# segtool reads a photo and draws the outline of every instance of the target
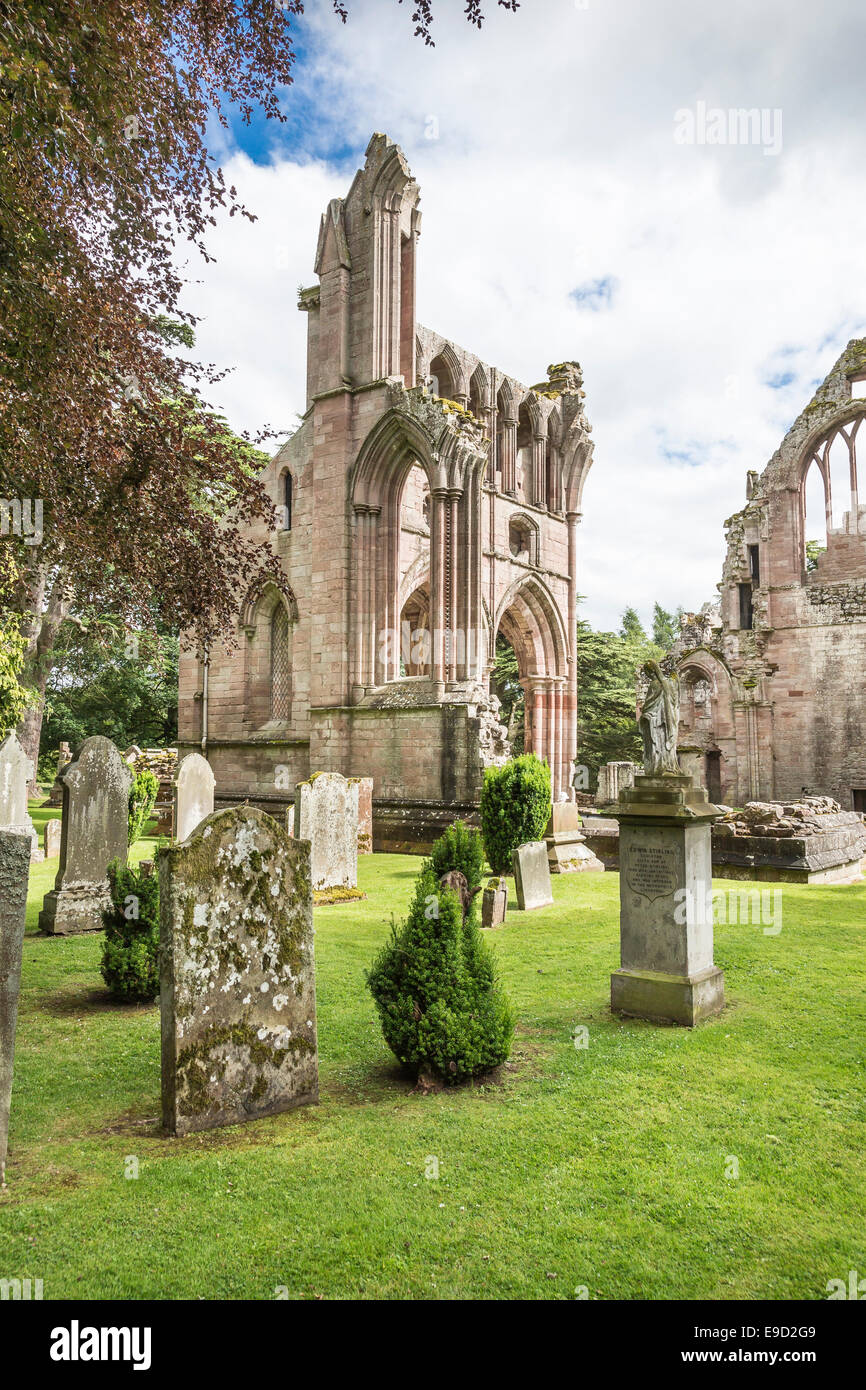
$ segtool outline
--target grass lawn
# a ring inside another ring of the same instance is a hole
[[[523,915],[515,911],[490,937],[519,1018],[515,1049],[502,1083],[420,1097],[399,1074],[381,1036],[363,974],[395,913],[405,911],[419,860],[379,854],[361,860],[359,881],[367,900],[315,909],[321,1104],[273,1118],[176,1140],[159,1133],[159,1007],[122,1007],[109,1002],[99,974],[101,934],[54,940],[34,934],[42,895],[53,883],[57,860],[32,869],[13,1095],[8,1191],[0,1195],[0,1275],[43,1278],[45,1298],[272,1298],[281,1286],[291,1298],[572,1298],[582,1285],[592,1298],[826,1298],[826,1281],[866,1269],[866,990],[866,887],[785,887],[783,928],[775,937],[754,926],[719,926],[715,960],[725,970],[728,1009],[695,1032],[611,1017],[608,976],[618,963],[618,875],[557,876],[554,907]],[[588,1047],[574,1047],[575,1025],[588,1028]],[[134,857],[153,852],[145,840]]]

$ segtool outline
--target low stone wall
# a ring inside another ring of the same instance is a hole
[[[373,799],[373,851],[425,855],[429,853],[435,840],[458,818],[475,827],[480,827],[478,807],[472,804]]]
[[[795,803],[750,803],[741,811],[730,811],[713,829],[713,865],[716,876],[729,878],[818,883],[852,883],[862,880],[864,858],[866,854],[866,824],[860,812],[844,811],[832,798],[814,797]]]
[[[866,823],[860,812],[844,811],[831,798],[809,798],[799,803],[749,803],[740,811],[731,811],[712,828],[713,877],[769,882],[850,883],[862,881],[866,867]],[[587,844],[608,869],[619,868],[619,823],[605,816],[584,816],[584,832]]]

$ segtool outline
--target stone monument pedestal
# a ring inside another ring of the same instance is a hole
[[[588,871],[604,871],[604,866],[587,845],[581,829],[581,820],[578,807],[575,802],[561,802],[552,804],[551,813],[545,833],[545,841],[547,845],[550,874]]]
[[[711,893],[711,826],[722,814],[708,801],[705,789],[694,786],[690,776],[667,773],[636,777],[634,785],[622,792],[615,815],[620,825],[620,898],[621,968],[611,975],[611,1009],[618,1013],[693,1026],[724,1008],[723,972],[714,965]]]

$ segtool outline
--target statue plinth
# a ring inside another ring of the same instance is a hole
[[[711,826],[723,813],[708,801],[706,791],[683,774],[663,773],[636,777],[634,787],[625,788],[612,815],[620,822],[620,910],[621,968],[611,975],[611,1007],[614,1012],[691,1026],[721,1011],[724,1005],[723,972],[714,965],[711,889]]]

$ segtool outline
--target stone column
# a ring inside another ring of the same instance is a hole
[[[534,434],[532,444],[532,503],[541,508],[545,508],[547,504],[546,491],[546,479],[547,441],[545,436]]]
[[[692,786],[690,777],[679,774],[637,777],[633,786],[621,795],[615,815],[620,824],[620,915],[621,967],[611,975],[611,1007],[614,1012],[692,1026],[721,1011],[724,1005],[723,972],[713,964],[713,945],[711,825],[721,814],[708,800],[704,789]]]
[[[501,478],[501,486],[503,492],[512,496],[516,495],[517,426],[517,421],[503,418],[501,439],[502,445]]]
[[[431,567],[431,670],[434,680],[440,683],[445,682],[445,628],[447,620],[445,591],[447,526],[446,513],[449,490],[442,488],[431,489],[431,538],[430,545]]]
[[[569,646],[568,657],[567,691],[564,706],[564,761],[569,770],[566,779],[567,785],[571,784],[571,768],[577,756],[577,717],[578,695],[577,658],[577,534],[582,513],[572,511],[567,513],[568,543],[568,642]]]
[[[446,661],[446,680],[453,681],[457,679],[457,637],[460,626],[460,581],[465,555],[458,541],[459,533],[459,502],[462,495],[460,489],[448,489],[448,514],[446,560],[447,621],[448,631]]]
[[[367,586],[366,606],[367,610],[367,632],[366,676],[365,684],[374,685],[378,684],[380,679],[378,597],[378,540],[380,508],[369,507],[367,511],[366,524],[367,539],[366,544],[367,562],[366,566]]]
[[[22,950],[25,925],[27,892],[31,850],[29,836],[0,831],[0,1185],[4,1185],[13,1071],[14,1046],[20,985]]]

